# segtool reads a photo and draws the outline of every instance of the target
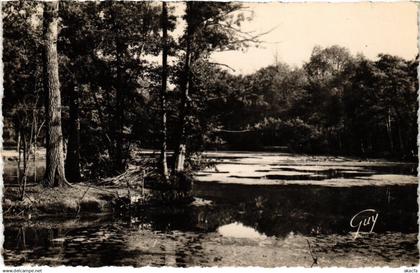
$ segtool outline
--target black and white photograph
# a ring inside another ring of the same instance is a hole
[[[8,268],[48,266],[125,267],[250,267],[357,268],[380,267],[400,268],[400,272],[417,272],[420,258],[418,244],[418,88],[418,5],[413,2],[314,3],[183,1],[64,1],[2,1],[2,141],[1,152],[2,184],[3,263]]]

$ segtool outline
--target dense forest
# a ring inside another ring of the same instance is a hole
[[[210,149],[260,150],[270,147],[294,153],[346,155],[365,157],[385,157],[417,161],[417,59],[408,60],[382,53],[373,61],[360,54],[354,57],[346,48],[335,45],[325,48],[315,47],[309,59],[300,67],[293,67],[284,63],[276,62],[249,75],[239,75],[225,64],[214,62],[211,57],[213,52],[244,49],[262,43],[261,35],[241,31],[241,23],[251,19],[242,4],[223,2],[189,2],[182,4],[151,2],[76,2],[68,1],[56,2],[14,1],[3,4],[3,42],[4,84],[3,112],[4,118],[3,144],[22,153],[23,174],[34,150],[45,147],[47,151],[44,185],[63,186],[72,182],[116,175],[123,172],[129,164],[152,164],[165,182],[174,174],[190,171],[202,164],[197,155]],[[138,151],[149,149],[160,151],[157,162],[148,163]]]

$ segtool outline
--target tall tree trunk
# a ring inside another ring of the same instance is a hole
[[[180,172],[184,171],[187,145],[186,126],[187,112],[189,101],[190,77],[191,48],[191,33],[190,26],[187,26],[186,48],[184,68],[183,67],[181,86],[180,85],[181,97],[180,114],[178,130],[178,144],[177,148],[175,152],[175,171]]]
[[[161,97],[161,153],[160,157],[161,161],[161,170],[163,178],[167,181],[169,177],[167,162],[167,107],[166,103],[167,81],[167,66],[168,44],[168,11],[166,2],[162,2],[162,74]]]
[[[405,138],[403,135],[403,131],[405,131],[407,133],[410,131],[402,129],[405,127],[404,124],[404,120],[398,110],[396,108],[396,121],[395,123],[397,127],[399,153],[400,156],[406,156],[406,151]]]
[[[61,99],[59,79],[58,66],[57,41],[58,31],[58,1],[52,2],[44,2],[44,20],[43,24],[44,52],[44,90],[47,95],[48,99],[46,107],[47,111],[46,113],[47,129],[48,133],[47,138],[46,165],[45,177],[44,178],[45,185],[52,187],[55,186],[61,187],[68,184],[65,177],[64,167],[63,138],[61,124]]]
[[[37,112],[35,110],[34,112],[34,132],[35,132],[33,144],[33,161],[34,171],[33,169],[34,175],[34,182],[37,183],[37,169],[36,164],[37,156],[36,158],[37,148],[37,136],[38,128],[37,121],[37,115],[36,117]]]
[[[80,167],[80,130],[79,107],[79,88],[77,84],[72,84],[70,92],[69,127],[68,143],[67,148],[67,152],[65,162],[65,166],[66,178],[71,182],[77,182],[81,180]]]
[[[121,59],[121,55],[122,47],[120,42],[117,37],[116,45],[117,44],[116,48],[117,64],[117,79],[116,102],[116,135],[117,133],[116,140],[116,151],[115,166],[117,171],[123,171],[125,167],[123,155],[123,139],[124,117],[124,99],[122,78]]]
[[[124,87],[122,73],[122,54],[125,48],[123,44],[119,35],[120,30],[117,21],[117,15],[116,11],[112,8],[113,31],[116,35],[115,36],[115,45],[116,67],[116,105],[115,114],[113,120],[113,127],[115,131],[115,147],[113,158],[115,171],[120,172],[124,171],[125,167],[124,156],[123,138],[124,118]]]
[[[21,171],[20,173],[21,161],[21,131],[19,125],[17,126],[17,148],[16,148],[18,153],[17,166],[16,173],[17,181],[19,184],[20,187]]]
[[[392,153],[394,153],[394,145],[392,132],[391,115],[391,111],[389,108],[388,110],[386,124],[387,134],[389,142],[389,146],[391,154]]]
[[[400,120],[397,124],[398,127],[397,128],[399,144],[399,150],[401,155],[405,155],[405,148],[404,139],[402,133],[402,125],[401,127],[402,122]]]
[[[365,154],[365,150],[363,138],[360,138],[360,150],[363,155]]]

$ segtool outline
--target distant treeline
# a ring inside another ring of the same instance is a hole
[[[310,58],[302,67],[296,68],[278,62],[249,75],[235,75],[227,65],[212,62],[211,55],[213,51],[236,50],[259,43],[258,36],[241,31],[241,23],[249,19],[241,4],[220,2],[198,2],[176,3],[185,6],[185,15],[175,17],[174,6],[153,2],[119,2],[115,1],[87,2],[61,1],[59,7],[34,1],[14,1],[3,4],[3,25],[4,96],[3,103],[5,145],[18,146],[26,153],[33,148],[46,145],[48,138],[48,128],[62,126],[67,174],[81,172],[84,177],[101,176],[120,173],[133,158],[133,152],[139,148],[156,148],[166,154],[166,148],[173,149],[179,155],[186,154],[185,165],[194,165],[193,154],[208,149],[220,148],[243,149],[260,149],[264,146],[282,146],[293,152],[366,156],[385,156],[413,160],[417,154],[417,61],[386,55],[379,55],[377,60],[369,60],[361,56],[352,56],[347,49],[337,46],[314,49]],[[60,125],[47,118],[48,102],[55,108],[51,118],[60,111],[62,121]],[[169,165],[178,164],[173,170],[183,170],[184,160],[168,158]],[[52,88],[50,71],[58,71],[60,84]],[[61,95],[61,104],[46,97],[47,92]],[[184,21],[180,37],[173,37],[173,30],[180,26],[180,21]],[[58,52],[48,51],[51,56],[45,57],[45,48],[53,49],[56,43]],[[52,66],[55,54],[58,60],[58,68]],[[48,27],[58,24],[58,31]]]
[[[217,116],[221,128],[228,129],[217,134],[225,141],[227,146],[236,149],[256,149],[263,146],[284,146],[287,150],[297,152],[365,156],[381,156],[412,160],[417,159],[417,92],[418,88],[417,71],[418,62],[384,54],[379,55],[377,60],[369,60],[361,55],[352,56],[346,48],[336,46],[325,48],[315,47],[309,60],[301,68],[293,68],[285,64],[277,63],[246,76],[233,76],[226,72],[219,72],[212,82],[212,93],[219,93],[220,99],[209,102],[207,114]]]

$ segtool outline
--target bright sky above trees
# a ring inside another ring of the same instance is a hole
[[[336,44],[349,48],[352,54],[362,53],[367,57],[373,59],[380,53],[386,53],[410,59],[415,57],[417,53],[417,4],[404,2],[396,3],[368,3],[363,3],[274,3],[246,3],[245,5],[254,11],[254,19],[244,24],[242,29],[246,31],[254,31],[258,34],[276,28],[262,38],[266,42],[258,48],[250,48],[244,52],[236,51],[217,53],[213,55],[215,61],[225,63],[236,69],[237,73],[251,73],[260,68],[274,63],[277,55],[277,60],[293,65],[299,65],[308,60],[314,46],[318,45],[325,47]]]

